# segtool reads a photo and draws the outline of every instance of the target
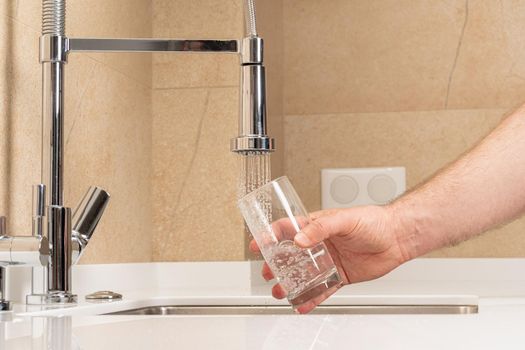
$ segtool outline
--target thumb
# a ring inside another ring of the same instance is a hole
[[[334,225],[335,217],[332,215],[312,215],[316,217],[312,219],[309,224],[302,228],[302,230],[295,235],[294,240],[296,245],[302,248],[308,248],[313,246],[324,240],[337,233],[334,229],[336,225]]]

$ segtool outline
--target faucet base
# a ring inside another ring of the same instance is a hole
[[[26,296],[26,305],[39,305],[60,304],[73,304],[77,303],[78,299],[77,295],[69,293],[63,292],[52,292],[48,294],[32,294]]]

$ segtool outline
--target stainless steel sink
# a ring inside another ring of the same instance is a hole
[[[287,315],[295,314],[289,306],[260,306],[242,305],[222,306],[155,306],[109,313],[106,315]],[[331,314],[337,315],[350,314],[471,314],[478,313],[478,305],[324,305],[317,308],[310,313],[326,315]]]

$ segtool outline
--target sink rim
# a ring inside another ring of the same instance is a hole
[[[150,316],[212,316],[217,315],[226,316],[249,315],[293,315],[295,314],[291,307],[287,305],[160,305],[129,309],[103,314],[119,316],[123,315]],[[475,314],[479,313],[479,309],[478,305],[469,304],[461,305],[436,304],[412,305],[320,305],[309,314],[316,315],[431,315],[445,314],[450,315],[460,315]]]

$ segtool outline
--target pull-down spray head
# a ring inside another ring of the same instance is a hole
[[[269,152],[274,151],[274,140],[267,135],[266,104],[266,91],[265,68],[263,65],[263,39],[256,37],[247,37],[242,42],[241,84],[239,134],[237,138],[232,139],[231,147],[233,152],[248,152],[252,151]]]
[[[238,153],[259,152],[266,153],[274,150],[274,140],[267,135],[266,107],[266,89],[265,68],[263,64],[263,39],[257,36],[255,18],[255,8],[252,0],[247,0],[245,5],[246,11],[245,17],[246,21],[246,33],[247,37],[243,39],[241,50],[241,84],[239,132],[239,136],[231,140],[231,150]]]

